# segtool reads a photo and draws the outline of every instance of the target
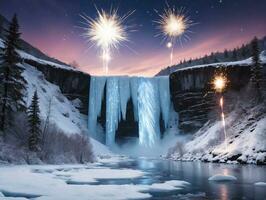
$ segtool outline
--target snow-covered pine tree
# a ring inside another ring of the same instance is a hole
[[[0,130],[4,133],[7,126],[11,121],[12,114],[17,111],[25,110],[25,103],[23,99],[23,90],[25,89],[25,85],[26,81],[21,74],[23,72],[23,68],[18,65],[20,58],[16,50],[18,47],[20,35],[19,31],[19,27],[16,15],[14,16],[8,30],[6,30],[6,37],[4,42],[5,46],[3,50],[2,58],[2,62],[0,65],[0,83],[1,81],[0,90]]]
[[[32,151],[36,152],[40,150],[40,136],[41,132],[40,128],[41,122],[40,117],[39,100],[38,95],[36,90],[35,92],[30,105],[28,109],[28,115],[29,131],[28,146],[30,151]]]

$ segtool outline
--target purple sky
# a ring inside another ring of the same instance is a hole
[[[113,75],[144,75],[151,76],[155,74],[163,68],[169,65],[169,51],[161,41],[162,38],[154,36],[158,33],[154,20],[158,20],[158,14],[153,10],[157,9],[160,14],[166,6],[166,2],[159,0],[122,0],[118,1],[98,0],[91,1],[87,0],[74,1],[70,0],[1,0],[0,13],[10,19],[15,12],[17,13],[21,27],[22,37],[29,42],[50,56],[57,58],[67,63],[75,61],[80,65],[80,69],[94,75],[100,75],[104,73],[97,49],[93,48],[88,48],[89,46],[81,35],[84,31],[80,28],[82,19],[79,14],[85,14],[93,18],[96,17],[95,5],[99,8],[109,10],[111,6],[118,7],[118,14],[122,15],[131,10],[136,10],[134,14],[130,16],[126,22],[126,25],[132,25],[136,31],[130,33],[129,36],[130,41],[125,44],[131,48],[123,46],[117,51],[113,52],[113,58],[110,63],[109,73]],[[167,0],[168,6],[179,8],[184,6],[190,18],[198,24],[191,28],[192,34],[189,35],[191,40],[175,46],[174,57],[174,63],[178,63],[180,60],[199,57],[214,51],[223,51],[225,48],[230,49],[247,42],[255,36],[262,37],[266,35],[266,28],[265,24],[266,14],[266,0],[261,0]]]

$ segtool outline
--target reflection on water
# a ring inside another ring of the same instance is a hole
[[[190,182],[191,186],[183,190],[166,193],[162,192],[153,193],[153,199],[208,199],[228,200],[229,199],[266,200],[266,188],[262,187],[254,186],[254,183],[262,181],[266,182],[266,166],[244,165],[234,165],[213,163],[191,162],[181,162],[153,159],[137,159],[131,161],[121,162],[111,166],[113,168],[126,168],[139,169],[144,171],[148,174],[140,178],[130,180],[105,180],[100,181],[100,184],[119,184],[119,181],[122,184],[128,183],[139,184],[151,184],[157,182],[161,182],[169,180],[182,180]],[[216,174],[232,175],[238,178],[236,182],[216,182],[208,181],[208,178]]]

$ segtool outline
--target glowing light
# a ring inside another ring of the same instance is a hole
[[[220,106],[223,107],[223,98],[220,98]]]
[[[99,48],[101,53],[101,57],[103,61],[103,65],[107,74],[108,70],[108,64],[111,59],[111,51],[114,49],[118,49],[122,42],[128,41],[128,27],[124,26],[123,24],[127,17],[133,13],[133,12],[128,13],[128,14],[121,17],[117,16],[117,10],[112,10],[108,13],[102,10],[101,11],[97,10],[98,15],[96,19],[93,19],[86,16],[81,16],[85,21],[85,26],[86,24],[84,36],[92,45],[90,46],[95,46]]]
[[[220,76],[216,76],[213,81],[214,88],[217,92],[221,92],[225,89],[227,81],[226,77],[222,75],[218,75]]]
[[[164,31],[165,32],[171,37],[176,37],[180,35],[185,31],[186,27],[186,25],[183,19],[185,17],[183,16],[176,15],[172,14],[169,14],[171,15],[166,17],[168,18],[165,18],[165,23],[163,27]]]
[[[154,21],[158,24],[158,29],[160,30],[160,34],[157,35],[163,35],[163,40],[168,40],[167,45],[168,48],[171,48],[170,59],[170,64],[172,65],[173,58],[174,52],[174,45],[178,39],[181,43],[183,39],[188,40],[189,40],[187,33],[191,32],[189,30],[189,28],[193,25],[194,25],[193,21],[186,15],[183,8],[179,10],[171,9],[172,8],[168,8],[166,9],[165,9],[163,14],[159,14],[160,19],[158,21]]]
[[[172,47],[172,43],[170,42],[168,42],[166,46],[168,47],[166,48],[171,48]]]

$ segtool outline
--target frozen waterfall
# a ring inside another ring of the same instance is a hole
[[[97,131],[98,124],[97,120],[101,113],[103,99],[105,91],[106,98],[105,143],[109,146],[115,145],[115,137],[118,126],[121,119],[126,120],[128,101],[132,99],[135,122],[138,122],[139,130],[139,143],[144,146],[150,147],[153,146],[160,137],[160,117],[161,115],[166,129],[168,127],[170,108],[171,104],[169,86],[169,77],[156,77],[150,78],[121,76],[115,77],[91,77],[90,84],[89,104],[88,123],[88,127],[91,135],[97,139],[98,129]]]

